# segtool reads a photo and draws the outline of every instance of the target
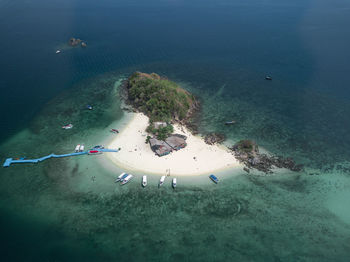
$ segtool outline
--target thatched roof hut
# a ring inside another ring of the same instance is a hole
[[[172,149],[168,144],[163,141],[159,140],[155,138],[150,138],[149,141],[151,148],[158,156],[163,156],[168,154],[171,153]]]
[[[181,138],[185,140],[187,139],[187,136],[179,134],[172,134],[172,136],[180,137]]]
[[[179,136],[173,135],[165,139],[165,141],[172,149],[177,150],[181,149],[182,148],[186,147],[187,144],[184,138],[183,138]]]

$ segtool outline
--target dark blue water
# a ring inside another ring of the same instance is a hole
[[[106,78],[106,86],[114,84],[112,75],[127,74],[135,70],[158,73],[183,83],[202,100],[203,110],[200,125],[200,131],[223,131],[232,140],[247,138],[255,139],[262,146],[274,153],[292,156],[311,170],[304,173],[339,174],[349,178],[349,169],[346,165],[350,157],[350,87],[350,30],[350,3],[345,0],[299,0],[293,1],[281,0],[157,1],[68,0],[54,1],[18,1],[0,0],[0,127],[0,144],[6,142],[25,128],[30,127],[33,133],[40,134],[40,124],[55,118],[55,106],[79,90],[90,90],[96,94],[96,85],[107,90],[100,78]],[[331,231],[337,232],[322,241],[333,248],[348,239],[349,225],[321,219],[332,215],[314,210],[309,215],[322,231],[306,226],[301,228],[291,222],[289,230],[281,238],[294,240],[295,246],[286,240],[281,242],[292,249],[291,254],[282,254],[283,246],[279,246],[278,231],[284,228],[278,221],[274,232],[274,225],[262,222],[274,218],[273,211],[252,213],[255,209],[270,209],[272,204],[278,206],[277,213],[281,214],[290,209],[298,210],[290,218],[299,219],[301,195],[318,191],[324,193],[335,189],[320,187],[317,182],[292,177],[288,182],[255,181],[250,179],[239,181],[243,186],[228,186],[211,195],[212,201],[219,201],[230,196],[216,211],[211,203],[202,204],[192,211],[186,208],[196,202],[197,188],[176,196],[178,203],[163,202],[165,212],[173,212],[174,224],[181,220],[192,224],[196,216],[203,216],[202,220],[189,229],[182,227],[172,236],[162,238],[158,242],[150,237],[140,237],[128,223],[123,230],[111,224],[111,231],[132,246],[120,259],[132,259],[132,250],[139,244],[147,250],[164,248],[168,252],[177,247],[178,253],[167,256],[157,256],[156,261],[194,261],[193,255],[201,255],[210,243],[231,255],[217,257],[221,261],[229,261],[230,257],[244,261],[328,261],[332,258],[338,261],[346,261],[346,244],[334,253],[322,251],[322,257],[315,255],[322,250],[322,244],[307,238],[298,241],[303,231],[309,231],[316,235]],[[107,243],[96,240],[94,234],[100,234],[101,239],[113,239],[107,229],[99,231],[97,226],[91,226],[91,232],[78,229],[72,233],[61,219],[50,221],[25,219],[34,215],[30,213],[21,215],[20,208],[12,210],[11,206],[22,202],[11,197],[11,191],[3,188],[1,195],[1,228],[4,250],[9,250],[4,260],[23,260],[23,256],[14,251],[20,246],[27,245],[23,252],[34,261],[109,260],[115,257],[106,251]],[[110,204],[92,195],[77,196],[73,193],[72,200],[67,195],[62,202],[74,202],[78,211],[100,223],[112,223],[114,215],[123,216],[119,211],[108,209],[105,218],[96,215],[99,206]],[[170,218],[162,213],[162,223],[151,218],[157,211],[148,204],[131,214],[124,215],[134,223],[139,222],[134,216],[146,216],[145,222],[137,228],[141,231],[146,224],[149,234],[160,234],[155,227],[158,222],[163,229],[169,227],[163,221]],[[246,230],[234,228],[230,216],[230,204],[246,204],[247,212],[242,219],[247,221]],[[246,187],[267,197],[266,203],[231,195],[232,189],[245,192]],[[87,49],[67,47],[69,37],[79,37],[88,43]],[[129,203],[126,198],[122,211],[126,212],[144,197],[133,191],[137,196]],[[229,129],[221,130],[222,122],[235,119],[238,125]],[[240,240],[227,233],[229,229],[238,234],[247,234],[251,239]],[[149,261],[153,256],[144,250],[135,254],[135,261],[142,259],[143,254]],[[94,116],[105,126],[113,119],[102,114]],[[3,185],[13,185],[21,182],[18,169],[11,174],[18,178]],[[286,200],[274,202],[282,195],[291,197],[295,204],[289,206]],[[146,196],[150,203],[159,204],[155,198],[161,197],[153,192]],[[46,183],[47,196],[55,197],[58,193]],[[200,233],[201,226],[208,226],[208,236]],[[29,208],[38,196],[34,193],[30,202],[24,202]],[[82,202],[91,204],[88,212],[80,206]],[[2,179],[10,179],[8,174],[1,170]],[[272,75],[273,81],[264,81],[265,75]],[[271,246],[263,246],[264,238],[271,242]],[[39,247],[34,242],[43,246],[41,255],[36,251]],[[210,224],[211,219],[219,224],[218,229]],[[253,225],[268,226],[261,231]],[[308,202],[311,208],[314,200],[314,195]],[[98,99],[102,101],[106,97],[104,92]],[[304,250],[300,251],[306,243],[312,243]],[[128,249],[128,245],[119,243],[120,247]],[[56,49],[62,49],[62,54],[55,54]],[[171,205],[175,205],[178,212],[172,211]],[[43,186],[41,179],[35,186]],[[205,191],[198,194],[205,199]],[[1,157],[6,157],[6,152],[1,152]],[[244,249],[258,250],[250,253]],[[48,240],[52,245],[45,248]],[[279,215],[276,221],[284,220]],[[198,256],[200,262],[206,258]]]
[[[195,74],[196,70],[190,66],[191,60],[211,65],[213,71],[217,71],[216,66],[226,67],[226,77],[230,65],[247,68],[242,70],[257,71],[256,79],[267,73],[279,74],[279,78],[294,81],[298,80],[305,85],[312,72],[312,55],[306,52],[299,25],[310,4],[302,1],[297,4],[266,2],[254,1],[250,3],[223,1],[216,3],[192,1],[188,2],[152,1],[146,4],[126,1],[102,1],[98,4],[93,1],[35,1],[25,2],[1,1],[0,20],[2,39],[0,45],[2,57],[1,62],[1,86],[4,93],[1,97],[1,111],[8,111],[2,118],[2,139],[18,128],[19,123],[24,123],[32,117],[46,101],[81,79],[114,69],[156,61],[178,61]],[[87,50],[70,50],[60,57],[53,52],[73,36],[80,37],[88,42],[89,46]],[[13,120],[14,115],[19,115],[23,121]]]

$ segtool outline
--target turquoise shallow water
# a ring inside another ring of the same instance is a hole
[[[23,253],[32,260],[81,261],[139,260],[170,261],[209,261],[248,260],[261,261],[276,259],[284,261],[325,261],[331,259],[345,262],[349,248],[349,215],[345,208],[350,185],[348,163],[341,163],[326,171],[307,164],[304,172],[299,173],[287,172],[279,173],[275,176],[245,175],[243,171],[234,175],[227,174],[220,184],[214,185],[206,177],[178,178],[179,186],[176,191],[172,190],[169,183],[159,190],[156,185],[159,177],[150,175],[148,188],[143,189],[140,184],[141,174],[136,174],[135,180],[124,188],[113,184],[115,176],[123,171],[112,165],[104,156],[95,157],[83,156],[74,158],[48,160],[37,165],[19,165],[2,170],[1,196],[3,247],[7,252],[5,256],[8,260],[22,260],[22,255],[14,252],[21,245],[25,246]],[[70,152],[75,144],[84,142],[86,146],[98,144],[112,137],[108,130],[111,125],[121,129],[126,123],[117,95],[118,80],[123,76],[119,71],[85,81],[52,100],[31,123],[28,128],[3,144],[6,154],[15,155],[19,152],[27,156],[40,156],[53,150],[57,153]],[[203,95],[203,112],[208,112],[213,97]],[[94,111],[86,111],[81,105],[94,96]],[[73,130],[60,130],[61,124],[69,120],[75,124]],[[203,129],[217,131],[219,127],[203,124]],[[182,85],[196,92],[197,88],[183,81]],[[209,245],[216,253],[208,250]],[[316,172],[320,175],[308,175]]]
[[[86,156],[63,159],[52,159],[37,165],[19,165],[0,170],[0,245],[2,261],[348,261],[350,254],[350,219],[348,205],[350,182],[349,144],[350,138],[348,75],[349,62],[347,48],[350,41],[346,28],[349,23],[349,4],[345,1],[273,1],[150,1],[146,4],[139,1],[37,1],[0,1],[0,28],[3,38],[12,41],[0,41],[1,97],[0,161],[11,157],[38,157],[53,153],[71,152],[76,144],[84,143],[87,147],[105,142],[113,136],[107,131],[111,127],[122,128],[127,120],[117,95],[118,81],[135,70],[154,72],[167,76],[198,96],[202,103],[202,112],[199,121],[201,134],[211,131],[222,131],[231,143],[244,138],[255,139],[260,146],[273,153],[293,157],[306,168],[301,173],[279,172],[274,176],[248,175],[243,172],[218,174],[223,182],[215,186],[206,177],[178,178],[178,190],[172,190],[169,184],[159,190],[155,187],[158,177],[150,176],[149,186],[143,190],[140,185],[140,174],[126,187],[115,186],[113,180],[122,170],[112,165],[103,155],[93,158]],[[73,35],[88,41],[88,49],[68,49],[64,41]],[[75,126],[70,130],[62,130],[60,126],[71,121]],[[235,119],[237,125],[225,127],[222,122]],[[273,81],[264,81],[265,74],[273,75]],[[85,104],[93,104],[94,111],[85,110]],[[62,52],[58,57],[53,51],[62,47]]]

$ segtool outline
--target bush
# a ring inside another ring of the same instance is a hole
[[[165,127],[161,127],[157,129],[154,130],[156,130],[155,134],[159,140],[164,140],[172,133],[174,129],[172,125],[170,124],[169,124]]]
[[[149,144],[149,140],[151,139],[151,136],[147,136],[145,143],[147,144],[148,142]]]

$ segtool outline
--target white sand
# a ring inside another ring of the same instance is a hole
[[[174,133],[183,134],[187,136],[187,147],[178,151],[174,151],[167,156],[159,157],[151,150],[150,145],[145,143],[147,134],[145,130],[148,125],[148,117],[141,113],[136,113],[132,119],[128,124],[116,137],[108,146],[108,148],[122,148],[118,153],[106,154],[114,163],[120,167],[130,171],[139,171],[154,174],[167,174],[167,170],[170,169],[170,175],[197,175],[210,173],[221,170],[233,168],[242,166],[229,151],[225,146],[219,145],[207,145],[201,137],[192,135],[187,129],[178,125],[174,125]]]

